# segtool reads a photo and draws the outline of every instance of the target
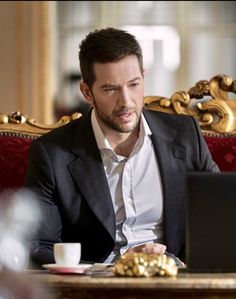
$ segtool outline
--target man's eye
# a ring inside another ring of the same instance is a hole
[[[135,83],[131,83],[130,86],[133,87],[137,86],[141,83],[137,82],[133,82]]]
[[[110,87],[103,90],[106,92],[110,92],[115,90],[115,88],[114,87]]]

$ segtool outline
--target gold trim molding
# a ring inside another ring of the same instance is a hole
[[[61,117],[56,123],[50,124],[45,124],[37,121],[33,118],[21,113],[20,111],[16,111],[11,114],[0,113],[0,135],[20,135],[31,138],[37,137],[54,129],[61,126],[66,124],[73,120],[80,118],[83,114],[76,112],[71,115],[66,115]]]
[[[233,80],[229,75],[223,74],[218,74],[208,81],[209,80],[203,80],[199,81],[187,91],[177,91],[169,98],[158,96],[146,96],[144,100],[146,109],[155,110],[171,113],[189,115],[195,117],[199,122],[203,133],[228,133],[232,134],[236,133],[236,98],[231,98],[236,92],[236,80]]]

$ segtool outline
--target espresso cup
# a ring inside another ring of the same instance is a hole
[[[81,255],[81,244],[79,243],[55,243],[54,246],[53,251],[54,249],[54,258],[57,265],[69,267],[78,265],[80,261]]]

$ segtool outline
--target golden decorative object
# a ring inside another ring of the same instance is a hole
[[[178,272],[178,268],[173,258],[168,256],[164,254],[155,254],[133,253],[127,253],[122,255],[119,259],[115,264],[113,268],[113,273],[118,276],[139,277],[165,276],[172,276],[170,277],[176,276]]]
[[[223,74],[219,74],[209,80],[203,80],[199,81],[187,91],[177,91],[169,98],[157,96],[147,96],[144,98],[145,108],[149,110],[155,110],[169,113],[189,115],[195,117],[198,121],[201,127],[202,131],[205,135],[228,134],[236,134],[236,99],[231,96],[236,94],[236,80],[233,80],[230,76]]]
[[[44,124],[36,122],[35,119],[29,117],[25,115],[18,111],[11,114],[6,114],[0,113],[0,135],[17,136],[22,136],[30,138],[35,138],[56,128],[66,124],[69,122],[82,116],[82,113],[76,112],[71,115],[67,115],[63,116],[56,122],[52,124]]]

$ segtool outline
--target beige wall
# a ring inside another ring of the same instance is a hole
[[[227,74],[235,78],[235,59],[233,59],[236,47],[235,38],[236,34],[235,1],[187,1],[150,1],[149,5],[144,8],[137,7],[144,1],[110,1],[108,6],[108,1],[0,1],[0,113],[10,113],[15,110],[19,110],[41,122],[51,123],[53,119],[53,101],[56,97],[58,103],[67,101],[71,104],[78,99],[74,94],[63,96],[67,92],[64,82],[64,76],[74,70],[79,71],[77,52],[79,43],[88,31],[103,26],[116,26],[120,27],[126,24],[136,25],[140,24],[153,25],[170,25],[178,31],[181,44],[180,51],[181,65],[174,71],[168,71],[164,65],[162,52],[163,42],[157,41],[153,45],[153,61],[146,73],[146,94],[158,94],[164,96],[169,96],[175,91],[181,89],[186,90],[200,79],[208,79],[217,74]]]
[[[17,14],[16,3],[12,3],[8,4],[7,1],[0,3],[0,67],[0,92],[1,90],[0,99],[0,112],[10,112],[15,109],[20,107],[17,102],[18,98],[17,96],[18,90],[18,84],[16,70],[17,57],[16,52],[17,43],[16,38],[17,18]]]
[[[34,118],[39,122],[50,123],[53,121],[53,107],[52,102],[55,89],[52,60],[53,52],[53,46],[51,41],[52,25],[51,18],[53,7],[53,2],[47,1],[4,1],[0,3],[0,63],[1,67],[0,78],[0,88],[1,92],[0,101],[0,113],[10,113],[17,110]]]

